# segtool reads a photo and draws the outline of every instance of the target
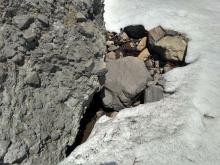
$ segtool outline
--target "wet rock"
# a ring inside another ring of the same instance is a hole
[[[132,25],[128,26],[124,28],[124,32],[131,38],[137,39],[142,38],[146,36],[146,31],[143,25]]]
[[[43,26],[48,27],[49,25],[49,20],[47,16],[40,14],[37,16],[37,19],[41,22]]]
[[[79,11],[76,15],[76,18],[77,22],[85,22],[87,20],[85,16],[80,12]]]
[[[106,75],[106,79],[104,87],[104,90],[102,94],[102,99],[105,107],[114,109],[115,110],[120,110],[126,107],[130,107],[137,96],[144,90],[147,83],[149,81],[152,79],[149,72],[148,71],[145,66],[144,62],[134,57],[127,57],[120,59],[113,62],[108,62],[107,67],[108,71]]]
[[[151,47],[152,46],[162,38],[166,35],[166,31],[160,26],[156,27],[150,30],[148,34],[149,39],[149,43]]]
[[[34,20],[33,17],[26,15],[18,15],[20,16],[16,16],[13,18],[14,20],[15,25],[21,30],[27,29],[30,25],[32,23],[33,23]]]
[[[147,37],[143,37],[145,38],[142,38],[137,47],[137,50],[140,51],[141,51],[146,48],[147,42]]]
[[[154,51],[158,53],[162,58],[164,58],[169,61],[176,61],[183,62],[184,60],[187,48],[187,43],[183,37],[179,36],[173,36],[175,37],[170,36],[166,36],[156,43],[155,46]]]
[[[33,87],[39,87],[41,83],[40,77],[39,76],[37,72],[30,72],[27,76],[25,81],[27,82],[25,83]]]
[[[138,56],[139,59],[143,61],[146,61],[150,56],[150,54],[147,48],[143,50]]]
[[[163,88],[159,86],[151,85],[153,86],[148,87],[145,91],[144,102],[147,103],[159,101],[163,98]]]

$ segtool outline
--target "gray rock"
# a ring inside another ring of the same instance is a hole
[[[111,51],[109,52],[114,51],[120,48],[118,47],[120,46],[112,45],[110,47],[109,45],[108,51]]]
[[[80,12],[79,11],[76,15],[76,18],[77,22],[85,22],[87,20],[85,16]]]
[[[20,54],[17,55],[12,58],[12,60],[13,62],[19,65],[23,65],[24,63],[24,55]]]
[[[37,16],[37,19],[41,22],[43,26],[48,27],[49,25],[49,20],[47,16],[40,14]]]
[[[28,156],[27,146],[23,143],[22,143],[19,141],[15,143],[10,146],[7,152],[4,157],[4,162],[10,163],[14,163],[18,162],[18,163],[20,162]]]
[[[37,37],[37,36],[36,32],[32,29],[29,29],[25,31],[23,35],[24,39],[28,42],[33,42]]]
[[[30,25],[32,23],[33,23],[34,20],[33,17],[26,15],[17,15],[19,16],[15,16],[14,19],[13,17],[15,25],[21,30],[27,29]]]
[[[39,76],[37,72],[32,72],[28,73],[28,74],[25,81],[26,83],[27,84],[31,86],[36,87],[40,86],[41,81]]]
[[[5,140],[1,140],[0,143],[0,160],[4,157],[6,153],[11,142],[6,140],[5,142]]]
[[[187,41],[181,36],[167,36],[165,37],[164,37],[155,44],[155,46],[154,51],[158,53],[162,58],[164,58],[169,61],[176,61],[183,62],[186,54],[187,46]]]
[[[127,57],[120,59],[113,62],[109,62],[107,65],[107,69],[108,71],[106,75],[106,79],[104,87],[103,95],[102,99],[105,107],[114,109],[115,110],[120,110],[126,107],[130,107],[132,104],[135,98],[144,90],[146,86],[148,81],[152,80],[150,74],[146,68],[144,62],[135,57]]]
[[[145,90],[144,102],[147,103],[159,101],[163,98],[163,88],[159,86],[155,86],[153,85],[151,86],[146,89]]]
[[[0,20],[0,36],[1,40],[4,44],[0,52],[1,61],[0,66],[0,103],[0,140],[12,142],[9,148],[0,146],[3,156],[0,160],[0,163],[9,163],[30,165],[47,164],[51,165],[56,164],[66,156],[67,147],[73,145],[77,135],[81,120],[95,93],[101,88],[98,76],[91,73],[95,67],[97,58],[102,59],[106,48],[102,15],[103,9],[99,9],[97,5],[93,6],[97,2],[80,0],[68,1],[56,1],[56,5],[54,5],[55,1],[32,1],[27,2],[22,0],[12,0],[0,4],[0,14],[6,11],[8,7],[12,7],[16,9],[15,16],[11,17],[4,17],[5,25]],[[76,23],[67,28],[62,21],[66,15],[66,10],[73,8],[84,14],[95,7],[97,9],[92,20],[79,24]],[[34,37],[27,35],[25,40],[23,34],[28,30],[33,31],[37,34],[37,42],[32,41]],[[42,22],[46,23],[46,19],[39,17],[38,12],[48,17],[51,27],[45,29]],[[36,16],[36,21],[30,24],[29,19],[30,15]],[[73,98],[78,101],[70,99]],[[27,151],[28,155],[24,152]]]
[[[5,55],[7,58],[11,58],[15,56],[16,52],[12,47],[6,46],[5,46],[3,50]]]

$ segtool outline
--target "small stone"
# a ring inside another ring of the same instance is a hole
[[[106,44],[109,48],[111,46],[114,45],[114,41],[107,41]]]
[[[31,42],[35,40],[37,36],[37,35],[34,30],[29,30],[25,31],[23,35],[24,39],[28,42]]]
[[[163,88],[159,86],[155,86],[153,85],[149,87],[145,90],[145,94],[144,101],[145,103],[149,103],[159,101],[163,98]]]
[[[162,57],[160,58],[164,58],[169,61],[174,61],[183,62],[185,57],[187,47],[187,43],[183,37],[179,36],[173,36],[175,37],[170,36],[166,36],[156,43],[154,50],[157,53]]]
[[[105,61],[108,62],[114,60],[118,59],[117,58],[117,54],[115,52],[111,51],[112,52],[107,53],[105,57]]]
[[[25,81],[27,82],[25,83],[33,87],[39,87],[41,83],[40,77],[39,76],[37,72],[30,72],[27,76]]]
[[[145,61],[150,57],[150,54],[147,48],[143,50],[138,56],[139,59]]]
[[[89,62],[88,60],[84,66],[85,66],[85,71],[90,71],[94,68],[95,64],[93,60],[89,60]]]
[[[124,32],[131,38],[137,39],[142,38],[146,36],[146,31],[143,25],[132,25],[128,26],[124,28]]]
[[[23,65],[24,63],[24,55],[20,54],[17,55],[12,58],[12,60],[13,62],[19,65]]]
[[[146,48],[147,42],[147,37],[143,37],[145,38],[142,38],[137,47],[137,50],[140,51],[141,51]]]
[[[49,20],[47,16],[40,14],[37,16],[37,19],[41,22],[43,26],[48,27],[49,25]]]
[[[85,22],[87,20],[85,16],[80,12],[79,11],[76,15],[76,18],[77,22]]]
[[[129,39],[128,35],[124,32],[121,34],[121,37],[124,43],[125,42],[129,40]]]
[[[107,72],[106,63],[102,61],[95,61],[95,66],[92,71],[92,75],[93,74],[100,76],[104,76]]]
[[[148,36],[149,34],[149,44],[152,45],[153,45],[163,37],[167,34],[166,33],[164,29],[160,26],[159,26],[157,27],[156,27],[150,30]]]
[[[171,69],[172,71],[172,67],[170,66],[165,66],[163,69],[164,73],[166,73],[170,71]]]
[[[7,58],[9,58],[9,59],[15,56],[16,52],[13,48],[6,46],[4,48],[4,52]]]
[[[147,68],[149,69],[153,67],[153,63],[151,59],[147,60],[145,63]]]
[[[158,68],[160,67],[160,65],[159,61],[155,61],[155,67]]]
[[[30,24],[34,22],[34,21],[33,17],[31,17],[27,15],[19,15],[21,16],[16,16],[13,18],[14,20],[15,25],[21,30],[27,29],[30,25]]]
[[[112,45],[108,48],[108,51],[112,52],[110,51],[114,51],[120,48],[119,47],[119,46]]]

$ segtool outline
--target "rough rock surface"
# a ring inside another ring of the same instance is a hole
[[[107,108],[111,108],[115,110],[120,110],[126,107],[130,107],[135,100],[136,97],[146,88],[147,82],[151,80],[152,79],[143,61],[135,57],[127,57],[120,59],[107,63],[107,67],[108,71],[106,75],[106,77],[103,94],[102,99],[104,104]]]
[[[154,51],[158,53],[162,58],[164,58],[169,61],[180,61],[180,62],[184,61],[184,60],[186,53],[187,47],[187,43],[185,39],[183,37],[179,36],[165,36],[155,44]]]
[[[39,164],[46,165],[55,164],[64,158],[67,145],[72,145],[75,140],[81,118],[93,95],[97,91],[100,86],[97,76],[90,74],[96,63],[103,56],[105,49],[105,37],[103,31],[102,11],[103,10],[101,1],[91,0],[58,1],[50,0],[10,0],[2,0],[0,3],[0,163],[13,163],[31,165]],[[76,23],[76,17],[78,12],[85,16],[82,23]]]
[[[146,89],[145,90],[144,98],[144,102],[147,103],[159,101],[163,98],[163,88],[159,86],[151,85],[153,86],[151,86]]]

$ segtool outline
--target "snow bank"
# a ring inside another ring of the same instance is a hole
[[[186,67],[173,70],[165,75],[167,81],[166,86],[166,90],[171,92],[176,91],[173,95],[159,102],[145,105],[121,111],[115,119],[111,119],[104,117],[100,119],[87,142],[80,146],[65,160],[61,164],[63,165],[76,164],[100,165],[100,163],[105,163],[109,165],[138,165],[156,165],[161,164],[168,165],[188,165],[192,164],[205,165],[220,165],[220,159],[220,86],[220,39],[219,35],[220,29],[220,0],[187,0],[183,1],[171,0],[105,0],[105,16],[106,26],[108,30],[118,32],[121,27],[132,24],[144,24],[147,29],[160,25],[166,28],[170,28],[187,34],[190,40],[186,61],[192,63]]]

